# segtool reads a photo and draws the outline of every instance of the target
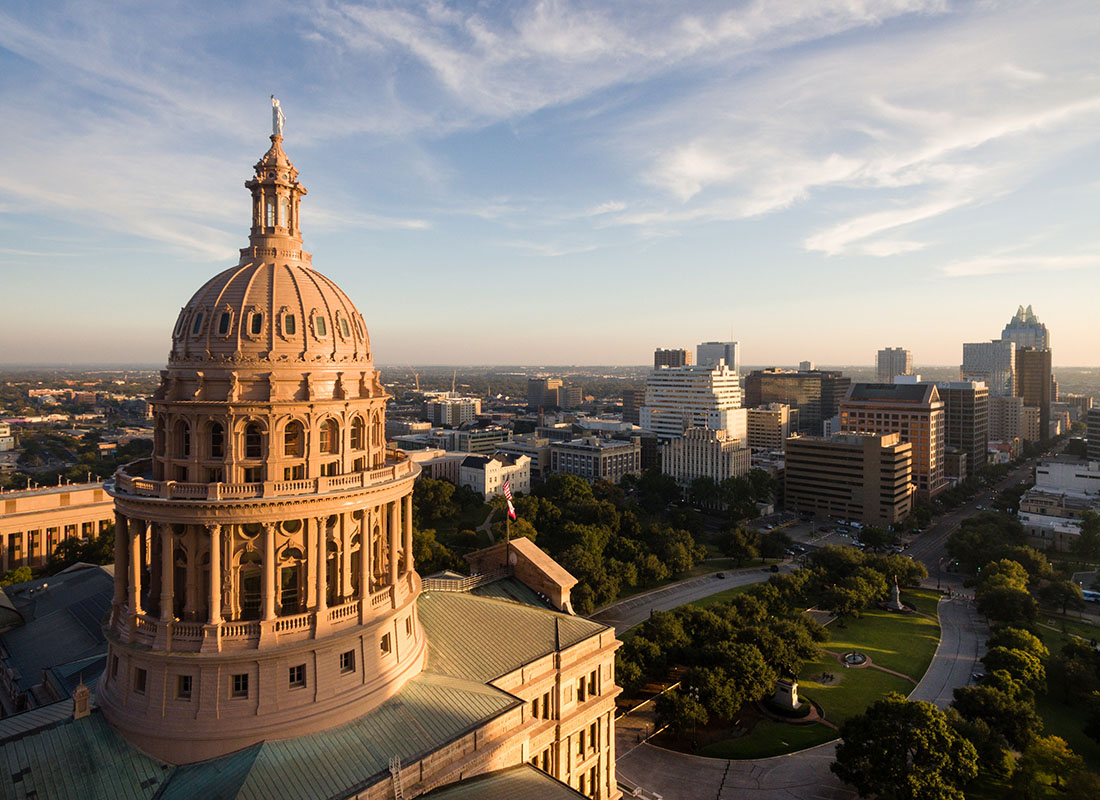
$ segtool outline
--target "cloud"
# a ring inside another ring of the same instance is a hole
[[[957,261],[940,267],[940,272],[949,277],[962,277],[985,276],[997,274],[1028,273],[1100,267],[1100,248],[1089,252],[1077,254],[1053,255],[1040,254],[1028,255],[988,255]]]

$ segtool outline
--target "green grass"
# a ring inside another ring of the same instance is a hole
[[[727,759],[754,759],[770,757],[778,754],[801,750],[831,741],[838,736],[837,732],[823,725],[817,724],[795,725],[785,724],[769,720],[762,720],[753,727],[750,735],[734,739],[725,740],[700,748],[696,754],[709,757]]]
[[[876,665],[899,672],[919,680],[926,670],[935,652],[939,639],[939,626],[937,620],[915,614],[896,614],[876,609],[864,613],[860,619],[848,619],[842,629],[835,622],[829,625],[830,640],[824,645],[828,650],[841,653],[856,650],[869,656]],[[936,593],[926,590],[911,590],[902,593],[902,599],[920,608],[938,600]],[[909,688],[902,693],[908,694]]]
[[[742,586],[734,587],[700,599],[692,602],[689,605],[703,608],[728,602],[736,596],[749,591],[757,586],[757,584],[749,584]]]
[[[824,656],[816,661],[807,663],[799,674],[799,695],[816,701],[828,721],[838,725],[850,717],[860,714],[872,703],[892,691],[907,695],[915,686],[903,678],[871,668],[855,669],[846,669],[832,656]],[[837,683],[818,683],[823,671],[837,676]],[[860,646],[859,651],[866,652],[867,648]]]
[[[1079,755],[1085,760],[1086,765],[1092,769],[1100,769],[1100,744],[1085,734],[1083,729],[1088,717],[1086,709],[1079,703],[1066,704],[1057,686],[1048,686],[1048,691],[1036,697],[1036,708],[1043,722],[1045,734],[1060,736]],[[1057,619],[1056,623],[1059,628],[1064,624],[1067,632],[1080,636],[1088,640],[1095,639],[1100,640],[1100,627],[1070,620]],[[1040,625],[1039,632],[1052,657],[1058,654],[1068,637],[1059,632]],[[1044,664],[1049,664],[1049,658]]]

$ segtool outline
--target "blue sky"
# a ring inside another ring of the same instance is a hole
[[[917,364],[958,364],[962,342],[995,338],[1019,304],[1030,304],[1051,330],[1055,365],[1099,365],[1100,213],[1100,17],[1095,0],[1024,2],[924,0],[769,0],[717,3],[600,2],[360,3],[50,3],[7,1],[0,10],[0,196],[0,362],[164,362],[176,312],[209,276],[234,263],[247,237],[249,197],[242,184],[268,143],[271,92],[287,114],[285,148],[307,189],[301,224],[315,267],[340,283],[365,314],[381,364],[641,364],[654,349],[736,337],[746,363],[869,363],[882,345],[908,346]]]

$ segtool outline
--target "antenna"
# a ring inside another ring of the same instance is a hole
[[[457,374],[457,369],[455,369],[453,373],[451,394],[454,395],[455,391],[455,385]]]

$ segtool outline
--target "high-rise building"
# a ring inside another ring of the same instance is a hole
[[[562,380],[557,378],[530,378],[528,382],[528,393],[527,406],[532,409],[543,408],[551,408],[559,406],[559,390],[563,384]]]
[[[655,369],[663,366],[668,367],[680,367],[692,364],[692,355],[690,351],[683,349],[666,349],[656,348],[654,354],[653,365]]]
[[[848,432],[899,433],[902,440],[912,444],[913,474],[918,496],[927,499],[932,498],[948,487],[944,477],[944,405],[935,386],[931,384],[878,384],[859,383],[853,384],[846,399],[840,403],[841,430]]]
[[[1016,349],[1017,394],[1024,399],[1025,406],[1037,408],[1039,412],[1039,440],[1049,438],[1052,377],[1051,353],[1049,349],[1023,346]]]
[[[900,347],[888,347],[877,351],[876,362],[877,379],[879,383],[891,383],[897,375],[912,375],[912,360],[911,351]]]
[[[750,448],[759,449],[778,450],[782,449],[787,438],[797,431],[797,423],[791,424],[792,411],[790,406],[780,403],[771,403],[759,407],[746,409],[747,444]],[[797,410],[794,415],[797,419]]]
[[[726,431],[706,428],[690,428],[682,436],[665,442],[661,447],[661,460],[662,472],[676,480],[681,486],[688,486],[696,478],[709,478],[719,483],[729,478],[743,475],[749,471],[751,463],[750,451],[743,440],[729,438]]]
[[[555,797],[619,797],[614,771],[615,631],[569,613],[573,578],[527,540],[484,550],[546,595],[541,607],[449,590],[424,592],[413,560],[412,491],[420,467],[387,446],[383,434],[387,395],[374,364],[364,319],[344,292],[314,269],[302,246],[299,209],[305,191],[283,150],[280,126],[246,186],[252,191],[252,231],[238,264],[209,280],[184,306],[175,325],[167,369],[152,400],[156,432],[152,457],[120,468],[107,490],[115,502],[114,594],[101,630],[97,603],[81,606],[80,642],[93,630],[106,638],[106,659],[95,685],[97,710],[89,715],[87,687],[77,686],[68,716],[49,716],[47,729],[25,719],[19,727],[19,765],[28,776],[50,776],[50,796],[151,796],[155,793],[207,796],[235,773],[234,796],[244,779],[261,795],[336,797],[419,797],[447,784],[511,767],[529,777],[523,790],[494,787],[500,773],[484,776],[473,795]],[[99,769],[59,769],[88,761],[90,752]],[[52,625],[49,636],[65,636],[64,626]]]
[[[989,441],[1010,442],[1015,439],[1022,439],[1024,431],[1024,403],[1023,398],[1012,396],[989,396]]]
[[[799,432],[816,435],[823,431],[823,422],[837,413],[838,404],[845,396],[852,382],[838,371],[795,371],[775,368],[752,371],[745,379],[745,406],[756,407],[772,403],[786,404],[799,412]]]
[[[481,400],[477,398],[447,396],[449,397],[435,397],[425,401],[425,418],[433,425],[440,426],[457,427],[465,423],[474,421],[476,417],[481,411]]]
[[[816,368],[814,362],[809,360],[804,360],[799,362],[798,370],[803,372],[810,371],[814,371]]]
[[[740,365],[739,352],[739,343],[735,341],[728,342],[705,342],[697,345],[695,363],[700,366],[712,367],[717,365],[721,360],[735,372],[739,372]]]
[[[986,465],[989,437],[989,403],[988,390],[984,383],[977,381],[953,381],[936,383],[939,395],[944,404],[945,446],[966,452],[966,473],[974,475]]]
[[[1031,347],[1039,349],[1048,349],[1050,345],[1049,333],[1045,324],[1042,324],[1034,313],[1029,304],[1025,310],[1022,305],[1003,330],[1001,340],[1014,342],[1017,347]]]
[[[1089,408],[1087,415],[1087,460],[1100,462],[1100,407]]]
[[[901,441],[901,434],[853,433],[845,432],[826,437],[793,436],[786,443],[784,494],[786,506],[800,512],[886,527],[902,520],[910,513],[914,490],[912,479],[912,444]]]
[[[645,389],[625,389],[623,392],[623,420],[636,425],[640,425],[640,414],[642,405],[644,405],[645,393]]]
[[[712,368],[690,365],[674,368],[665,367],[653,370],[647,379],[645,403],[641,410],[641,426],[665,439],[681,436],[688,428],[705,427],[724,430],[733,438],[745,439],[745,414],[741,407],[741,390],[738,376],[729,366],[722,364]]]
[[[994,340],[990,342],[963,343],[963,362],[960,369],[962,380],[977,380],[985,383],[991,396],[1011,396],[1016,394],[1015,351],[1017,346],[1011,341]]]

